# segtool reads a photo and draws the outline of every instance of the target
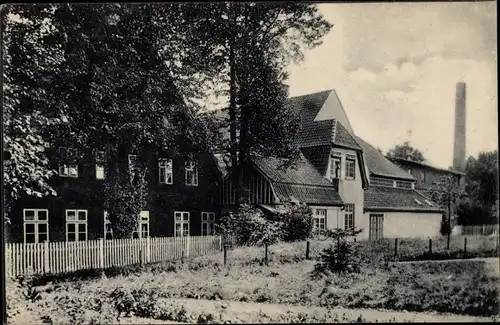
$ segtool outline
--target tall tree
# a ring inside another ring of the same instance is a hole
[[[50,146],[49,156],[57,161],[68,164],[80,161],[84,158],[94,159],[97,150],[105,151],[106,165],[105,203],[110,218],[117,236],[127,238],[135,227],[140,210],[144,208],[145,201],[144,192],[147,163],[158,151],[166,148],[173,154],[199,153],[210,147],[210,137],[204,133],[208,128],[187,105],[187,99],[192,94],[196,79],[191,77],[191,70],[184,68],[181,63],[183,48],[189,46],[185,41],[181,11],[186,7],[178,5],[150,4],[97,4],[92,6],[73,4],[45,5],[48,15],[44,23],[49,32],[43,40],[47,43],[36,45],[35,50],[46,58],[58,63],[41,72],[30,66],[26,73],[33,81],[29,88],[39,93],[36,104],[31,100],[29,107],[36,107],[47,117],[64,116],[64,122],[43,130],[42,134]],[[35,8],[28,12],[19,6],[17,13],[31,21],[39,21]],[[135,154],[137,158],[134,173],[130,173],[128,154]],[[30,57],[18,50],[17,61],[30,62]],[[24,80],[17,78],[12,83],[16,85],[23,85]],[[116,193],[124,193],[126,199],[118,198]]]
[[[49,55],[51,49],[44,46],[50,31],[47,27],[47,21],[51,14],[50,6],[39,7],[22,5],[8,5],[2,9],[2,33],[3,107],[4,183],[5,215],[9,215],[13,202],[23,195],[42,197],[48,195],[57,195],[47,180],[55,173],[49,167],[46,151],[48,143],[42,135],[45,129],[53,126],[61,121],[57,118],[49,118],[43,114],[44,96],[43,90],[39,86],[43,81],[44,74],[58,64],[53,59],[54,55]],[[19,14],[32,17],[25,21]]]
[[[291,61],[301,61],[304,50],[321,44],[321,38],[333,27],[321,15],[315,5],[294,3],[237,3],[233,2],[207,4],[192,7],[187,13],[186,20],[192,28],[189,37],[204,43],[203,50],[186,56],[194,62],[200,63],[197,67],[210,80],[215,80],[227,86],[223,92],[228,98],[228,105],[226,109],[228,114],[229,140],[225,148],[230,154],[232,182],[235,187],[236,204],[241,203],[244,182],[242,168],[243,164],[249,157],[262,155],[286,158],[292,163],[298,152],[293,143],[294,134],[297,130],[298,122],[290,108],[285,106],[286,94],[281,84],[287,78],[286,67]]]
[[[397,158],[408,159],[417,162],[425,162],[426,160],[422,152],[416,148],[412,147],[409,142],[410,141],[406,141],[401,145],[397,145],[393,148],[387,151],[387,156],[393,158]]]
[[[470,156],[467,161],[465,178],[466,182],[465,192],[467,196],[461,202],[459,207],[460,211],[461,221],[465,224],[476,224],[497,222],[498,215],[494,215],[498,205],[498,150],[488,152],[480,152],[477,158]]]

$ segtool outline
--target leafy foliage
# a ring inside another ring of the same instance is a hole
[[[313,228],[313,220],[311,208],[305,204],[298,204],[288,203],[280,207],[278,218],[281,221],[283,229],[283,241],[298,241],[310,238]]]
[[[446,174],[441,176],[438,182],[430,188],[429,192],[432,200],[437,203],[447,211],[448,218],[451,218],[453,213],[452,206],[456,206],[457,199],[463,194],[461,189],[458,183],[455,175],[450,174]],[[451,219],[445,221],[446,226],[441,225],[441,231],[442,235],[451,233]]]
[[[230,213],[222,217],[218,222],[218,227],[223,234],[231,236],[236,239],[240,245],[254,245],[261,246],[265,244],[271,244],[280,240],[283,236],[282,229],[282,223],[278,221],[274,221],[264,217],[263,211],[254,206],[245,204],[240,206],[236,213]]]
[[[461,224],[469,225],[472,224],[483,224],[498,223],[498,153],[496,150],[489,152],[483,152],[479,154],[477,158],[471,156],[468,158],[466,168],[466,188],[465,186],[466,197],[463,197],[458,207],[460,220]]]
[[[359,272],[362,261],[357,248],[353,243],[347,241],[348,237],[356,236],[358,234],[362,231],[354,228],[347,230],[342,229],[328,230],[327,236],[333,239],[336,244],[333,244],[326,248],[321,252],[312,274],[313,276],[317,276],[331,272],[338,273],[348,273]]]
[[[422,152],[416,148],[412,147],[409,142],[410,141],[406,141],[401,145],[397,145],[393,148],[387,151],[387,156],[393,158],[397,158],[408,159],[417,162],[425,162],[426,159],[424,157]]]

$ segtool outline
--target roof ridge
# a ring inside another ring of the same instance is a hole
[[[329,89],[315,92],[311,93],[308,93],[300,95],[290,97],[287,99],[294,99],[306,96],[316,95],[321,93],[325,93],[335,91],[333,88],[331,89]]]

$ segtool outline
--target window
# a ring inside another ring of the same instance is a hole
[[[77,178],[78,176],[78,165],[60,165],[59,168],[59,176],[62,177],[66,177]]]
[[[383,214],[370,214],[369,235],[369,240],[378,240],[383,238]]]
[[[313,223],[313,232],[317,234],[319,234],[325,231],[326,229],[326,220],[327,210],[325,209],[316,209],[314,210]]]
[[[204,236],[209,236],[213,235],[213,231],[215,218],[215,213],[213,212],[202,212],[201,215],[201,235]]]
[[[95,166],[96,172],[96,179],[103,179],[105,178],[104,171],[104,160],[105,162],[104,156],[104,152],[102,151],[98,151],[96,154],[96,162]]]
[[[198,184],[198,173],[197,166],[196,162],[192,161],[187,161],[185,164],[185,179],[186,185],[193,186],[197,186]]]
[[[392,187],[394,186],[394,184],[392,180],[381,178],[375,177],[371,177],[370,179],[370,183],[375,186],[379,186]]]
[[[162,184],[173,184],[173,164],[172,159],[166,159],[163,158],[159,159],[159,183]]]
[[[24,243],[42,243],[49,240],[48,233],[48,210],[44,209],[23,209],[24,223]]]
[[[338,153],[333,153],[330,160],[330,178],[331,180],[335,179],[339,179],[341,175],[341,158],[342,157],[338,156]]]
[[[135,171],[137,159],[137,156],[135,155],[128,155],[128,161],[129,169],[131,177],[132,179],[135,175]]]
[[[175,231],[174,233],[175,237],[180,237],[189,236],[189,222],[190,216],[189,212],[175,212],[174,214],[175,218],[174,223],[175,229],[174,227]]]
[[[346,179],[355,179],[355,160],[354,158],[346,157]]]
[[[411,176],[412,172],[412,169],[410,168],[409,167],[408,172]]]
[[[110,219],[108,214],[107,211],[104,211],[104,239],[113,239],[113,233]]]
[[[137,231],[134,231],[132,235],[134,239],[135,238],[144,238],[149,237],[149,219],[150,221],[149,215],[149,211],[141,211],[139,217],[138,227]]]
[[[426,181],[426,171],[421,171],[420,174],[420,179],[422,183],[425,183]]]
[[[412,182],[402,181],[396,181],[396,187],[401,188],[411,189],[412,187]]]
[[[345,230],[348,230],[353,228],[355,224],[354,215],[354,211],[355,207],[354,204],[346,204],[345,207],[344,216],[345,214],[345,220],[344,227],[345,225]]]
[[[66,210],[66,241],[87,241],[87,210]]]

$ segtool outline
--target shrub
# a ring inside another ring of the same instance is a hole
[[[311,235],[313,228],[313,224],[312,211],[310,207],[304,204],[294,204],[286,203],[281,209],[277,217],[282,222],[283,230],[283,241],[297,241],[304,240],[308,239]]]
[[[349,237],[354,236],[362,231],[353,229],[352,230],[334,229],[336,230],[326,232],[328,236],[336,241],[336,244],[326,248],[320,253],[319,260],[313,271],[313,276],[316,276],[330,272],[339,273],[346,273],[359,272],[360,270],[361,259],[354,244],[345,240]]]
[[[260,246],[266,244],[272,244],[278,242],[282,237],[282,223],[278,221],[272,220],[265,218],[263,212],[255,206],[245,204],[240,206],[236,213],[230,213],[222,217],[218,226],[224,235],[231,236],[236,239],[239,244],[244,245],[255,245]]]
[[[441,235],[443,235],[444,236],[449,234],[450,232],[451,234],[451,227],[448,221],[444,220],[442,222],[441,220],[440,231]]]

